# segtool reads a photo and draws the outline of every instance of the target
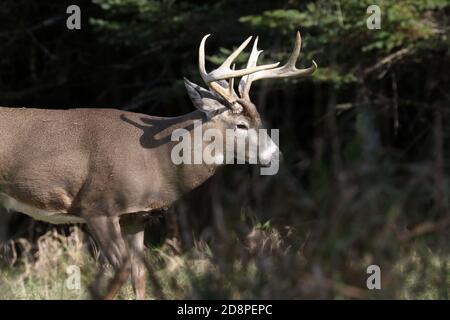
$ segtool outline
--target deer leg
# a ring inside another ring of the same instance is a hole
[[[110,281],[107,286],[107,293],[101,298],[106,299],[112,299],[123,285],[128,279],[131,270],[130,257],[127,245],[122,235],[118,217],[102,216],[95,217],[90,217],[86,219],[87,226],[93,236],[99,244],[100,248],[107,258],[109,262],[113,267],[115,271],[114,277]],[[101,277],[100,273],[97,277]]]
[[[145,299],[146,280],[147,278],[146,268],[143,259],[145,259],[144,252],[145,247],[144,244],[144,231],[143,229],[135,233],[127,235],[128,244],[130,249],[131,259],[131,280],[135,294],[136,294],[136,299],[141,300]]]

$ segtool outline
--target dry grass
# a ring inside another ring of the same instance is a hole
[[[314,261],[308,261],[302,246],[293,246],[295,230],[280,231],[267,225],[256,225],[244,239],[231,239],[211,246],[202,241],[196,241],[193,247],[178,255],[166,249],[156,248],[148,249],[148,258],[166,299],[208,299],[225,298],[229,299],[332,298],[336,299],[357,298],[381,298],[432,299],[448,297],[446,290],[450,284],[450,277],[448,271],[450,267],[448,256],[439,256],[419,244],[414,253],[397,262],[392,270],[383,270],[383,285],[388,287],[376,293],[365,288],[365,270],[367,262],[361,261],[351,266],[351,270],[361,270],[361,283],[349,283],[349,277],[340,273],[338,269],[334,273],[327,273],[324,267]],[[14,258],[1,270],[0,299],[89,299],[87,287],[95,276],[97,259],[88,251],[82,232],[75,227],[67,237],[52,231],[41,237],[34,248],[24,240],[17,241],[15,247],[20,249],[22,253],[9,255]],[[69,276],[66,271],[70,265],[77,265],[81,271],[81,290],[69,290],[65,284]],[[118,299],[134,299],[134,295],[129,284],[120,291]],[[148,298],[154,298],[153,287],[149,281]],[[396,286],[394,290],[388,286]]]

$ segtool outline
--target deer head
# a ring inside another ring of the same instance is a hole
[[[257,49],[258,37],[254,40],[253,47],[246,68],[235,71],[234,61],[250,42],[252,37],[247,38],[218,68],[208,73],[205,67],[205,44],[209,34],[203,37],[199,49],[199,72],[208,89],[203,88],[185,79],[185,85],[189,95],[195,107],[206,114],[208,120],[214,122],[216,127],[235,130],[234,139],[244,141],[248,146],[255,145],[259,146],[259,154],[249,151],[257,148],[245,147],[245,154],[236,153],[235,157],[245,158],[247,162],[255,159],[259,164],[267,165],[273,161],[278,161],[279,151],[278,146],[270,139],[263,143],[256,132],[263,127],[260,115],[256,107],[250,98],[250,91],[252,82],[263,79],[305,77],[314,73],[318,66],[313,60],[311,67],[304,69],[297,69],[296,65],[301,49],[301,36],[297,31],[295,46],[289,59],[285,65],[278,67],[278,63],[257,66],[258,56],[264,51]],[[234,89],[234,79],[241,77],[239,84],[239,96]],[[226,145],[235,144],[238,141],[226,141]]]

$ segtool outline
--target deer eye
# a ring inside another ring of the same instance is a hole
[[[242,123],[239,124],[238,123],[236,127],[239,129],[246,130],[248,130],[248,126],[246,124]]]

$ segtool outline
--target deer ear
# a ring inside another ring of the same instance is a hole
[[[215,95],[209,91],[193,83],[186,78],[184,78],[185,87],[192,102],[197,109],[205,113],[210,116],[219,112],[226,110],[227,107],[221,103]]]

